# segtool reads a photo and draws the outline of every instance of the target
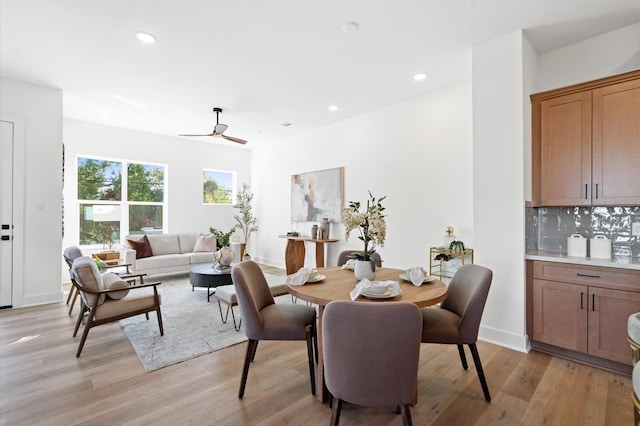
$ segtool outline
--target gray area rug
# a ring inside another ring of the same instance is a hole
[[[234,328],[230,314],[227,324],[222,323],[217,301],[212,295],[211,301],[207,303],[207,288],[197,288],[193,292],[187,275],[183,274],[149,277],[147,281],[159,281],[163,284],[158,287],[161,294],[161,309],[165,336],[160,336],[156,314],[151,312],[148,322],[143,314],[120,320],[120,325],[138,356],[144,368],[148,372],[237,344],[247,340],[242,328],[237,332]],[[269,282],[284,282],[287,277],[264,274]],[[290,295],[285,295],[275,299],[279,303],[290,303]],[[236,321],[240,316],[240,309],[235,306]],[[227,307],[223,304],[223,313]]]

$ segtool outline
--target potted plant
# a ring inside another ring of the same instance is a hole
[[[216,236],[217,242],[218,247],[220,248],[229,246],[230,237],[234,232],[236,228],[232,227],[229,232],[225,233],[222,231],[212,227],[209,228],[210,233]]]
[[[349,206],[343,209],[342,219],[345,225],[345,239],[348,240],[350,233],[357,228],[360,234],[358,238],[364,242],[364,249],[362,253],[356,253],[352,256],[356,258],[356,265],[354,271],[357,279],[367,278],[372,280],[375,276],[375,271],[376,265],[375,260],[370,257],[375,250],[375,245],[383,247],[386,236],[386,223],[384,215],[381,213],[386,209],[382,206],[382,202],[387,196],[377,199],[369,192],[370,199],[367,202],[366,210],[360,212],[361,204],[359,201],[350,201]]]
[[[257,231],[258,227],[256,224],[256,217],[254,217],[251,203],[254,195],[249,190],[249,186],[247,183],[243,183],[242,190],[237,195],[237,201],[233,208],[237,209],[239,213],[233,216],[237,223],[236,228],[241,230],[243,234],[244,240],[241,244],[240,253],[240,258],[244,260],[244,254],[251,232]]]

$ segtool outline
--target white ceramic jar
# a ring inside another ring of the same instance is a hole
[[[600,259],[611,259],[611,240],[603,235],[595,235],[590,241],[590,257]]]

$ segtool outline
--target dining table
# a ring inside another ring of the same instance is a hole
[[[302,285],[295,285],[288,280],[287,288],[290,294],[302,300],[318,305],[317,340],[318,344],[317,389],[316,396],[322,402],[328,401],[328,393],[324,381],[324,373],[322,347],[322,319],[324,307],[329,303],[336,300],[351,300],[350,293],[360,281],[354,277],[354,271],[337,266],[333,267],[318,268],[318,274],[324,278],[313,282],[307,282]],[[430,306],[438,303],[445,299],[447,294],[447,286],[442,282],[434,277],[427,276],[424,283],[417,286],[406,280],[405,270],[385,267],[375,269],[375,281],[383,281],[392,280],[398,282],[401,290],[400,294],[390,298],[366,298],[361,295],[355,300],[364,303],[384,303],[388,301],[407,301],[415,304],[421,308]]]

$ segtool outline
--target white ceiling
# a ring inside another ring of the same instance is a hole
[[[0,0],[0,75],[63,90],[64,117],[167,135],[211,132],[216,120],[211,108],[218,106],[225,109],[220,121],[230,126],[225,134],[249,140],[247,147],[260,145],[357,115],[471,78],[470,50],[473,46],[523,28],[539,54],[639,22],[640,0],[269,0]],[[136,39],[135,32],[147,31],[158,37],[155,45],[145,45]],[[350,20],[359,23],[359,31],[345,32],[341,27]],[[418,83],[411,79],[416,72],[427,72],[430,78]],[[326,109],[331,103],[341,106],[335,113]],[[215,137],[217,143],[237,145]],[[294,124],[283,128],[283,122]]]

